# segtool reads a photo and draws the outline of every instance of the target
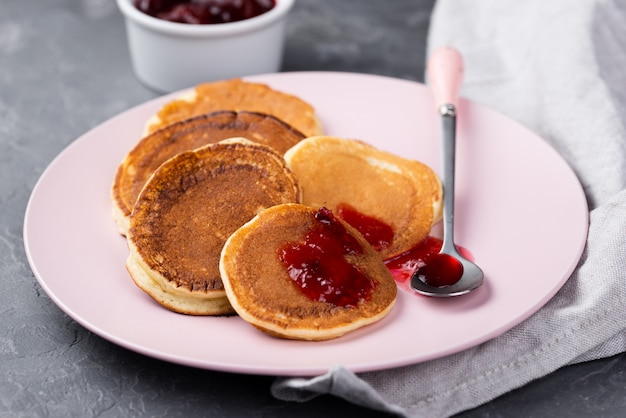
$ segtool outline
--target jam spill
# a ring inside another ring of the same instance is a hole
[[[362,254],[364,250],[360,244],[345,228],[328,208],[320,208],[315,214],[316,224],[305,236],[303,242],[294,242],[288,243],[279,249],[279,258],[286,267],[290,278],[299,290],[312,300],[331,303],[337,306],[346,307],[355,306],[362,300],[369,300],[376,283],[370,279],[356,267],[347,261],[346,256]]]
[[[416,270],[420,269],[420,274],[424,276],[428,276],[431,280],[423,280],[428,284],[437,287],[442,287],[454,284],[460,277],[463,271],[462,265],[450,256],[439,254],[442,244],[442,239],[429,236],[410,250],[398,256],[385,260],[386,264],[398,286],[406,290],[414,293],[410,287],[410,280]],[[468,259],[474,259],[466,248],[459,248],[459,252]]]
[[[345,256],[361,254],[363,249],[356,239],[346,231],[344,227],[328,208],[321,208],[314,214],[318,224],[306,234],[303,242],[288,243],[279,250],[279,258],[287,268],[290,277],[299,289],[312,300],[327,302],[340,306],[354,306],[362,299],[368,300],[375,284],[360,271],[346,260]],[[428,236],[414,247],[403,254],[384,260],[385,264],[399,287],[411,293],[416,294],[410,287],[410,279],[417,270],[427,284],[437,287],[449,286],[457,282],[463,271],[462,265],[452,257],[439,253],[442,246],[442,240],[436,237]],[[393,231],[391,227],[380,220],[364,215],[348,204],[342,203],[337,206],[337,216],[359,231],[364,237],[377,251],[385,248],[393,241]],[[474,259],[466,248],[458,248],[467,259]]]
[[[391,226],[375,218],[363,214],[359,212],[353,207],[345,203],[341,203],[337,205],[337,216],[341,218],[360,232],[376,251],[380,251],[386,248],[392,243],[393,237],[393,230]]]

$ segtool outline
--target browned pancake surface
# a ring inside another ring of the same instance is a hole
[[[396,299],[397,287],[381,257],[359,234],[346,224],[348,231],[356,237],[365,250],[363,254],[349,257],[349,262],[356,266],[376,283],[370,300],[363,300],[356,306],[337,306],[331,303],[315,301],[302,293],[292,281],[285,267],[278,257],[278,251],[285,243],[302,241],[305,235],[317,222],[314,218],[316,210],[303,205],[287,204],[273,207],[263,212],[231,236],[223,251],[220,266],[223,278],[227,285],[227,295],[237,313],[258,328],[272,335],[287,338],[317,340],[334,338],[382,318],[390,309]]]
[[[165,105],[157,114],[158,121],[148,125],[148,131],[150,132],[175,122],[194,116],[219,110],[244,110],[264,113],[272,115],[287,123],[307,136],[318,135],[322,133],[321,127],[313,107],[308,103],[295,96],[275,90],[264,84],[247,82],[240,79],[232,79],[198,85],[195,89],[195,97],[190,100],[175,100]]]
[[[123,234],[125,230],[125,220],[129,215],[142,188],[154,171],[165,161],[179,153],[233,137],[244,137],[258,143],[270,146],[282,154],[305,137],[304,135],[290,126],[270,115],[252,112],[219,111],[175,123],[144,137],[127,155],[117,170],[112,189],[112,197],[116,212],[115,218]]]
[[[295,178],[285,166],[281,156],[271,148],[246,141],[226,141],[179,154],[162,165],[146,185],[139,198],[132,213],[128,238],[131,248],[143,261],[149,270],[177,288],[199,293],[224,292],[219,270],[219,258],[224,243],[232,233],[262,210],[277,204],[299,201],[300,193]]]

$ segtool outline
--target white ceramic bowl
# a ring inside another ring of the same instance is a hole
[[[170,92],[190,87],[205,82],[249,75],[276,72],[280,69],[284,42],[284,29],[286,17],[295,0],[276,0],[276,6],[265,13],[249,19],[230,23],[198,25],[178,23],[162,20],[148,15],[135,8],[132,0],[117,0],[118,6],[125,18],[129,49],[133,68],[139,80],[149,87],[162,92]]]

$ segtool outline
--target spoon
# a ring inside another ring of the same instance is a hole
[[[456,111],[458,104],[458,96],[461,85],[463,73],[463,64],[461,55],[457,50],[451,47],[441,47],[434,52],[428,62],[428,76],[441,119],[443,166],[443,243],[440,252],[426,260],[426,264],[415,271],[411,279],[411,287],[417,292],[424,295],[438,297],[445,297],[463,295],[477,288],[483,283],[484,275],[481,269],[477,265],[460,254],[454,242],[454,203],[456,123]]]

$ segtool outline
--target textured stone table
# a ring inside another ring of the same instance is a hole
[[[305,404],[287,403],[274,399],[268,391],[273,377],[230,374],[189,368],[156,360],[121,348],[88,331],[64,314],[45,294],[34,277],[27,262],[22,239],[23,216],[29,196],[38,177],[55,156],[80,135],[114,115],[157,95],[136,81],[130,66],[123,22],[112,0],[1,0],[0,13],[0,288],[0,417],[247,416],[376,416],[380,415],[334,398],[322,397]],[[433,1],[298,0],[290,18],[283,70],[325,70],[365,72],[416,80],[422,79],[428,21]],[[461,415],[465,417],[517,416],[521,417],[584,416],[605,417],[626,415],[626,362],[622,356],[569,367]]]

